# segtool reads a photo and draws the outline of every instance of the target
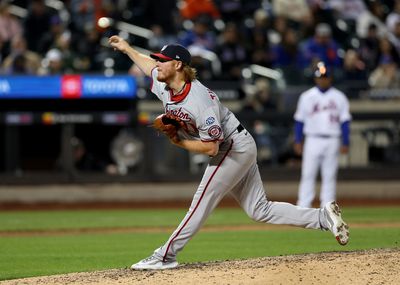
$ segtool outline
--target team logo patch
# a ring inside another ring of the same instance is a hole
[[[208,133],[211,138],[217,139],[221,136],[222,132],[221,128],[217,125],[215,125],[211,126],[208,130]]]
[[[215,122],[215,118],[214,117],[210,117],[206,119],[206,125],[210,125],[214,123]]]

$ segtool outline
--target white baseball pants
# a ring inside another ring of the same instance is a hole
[[[303,207],[311,207],[313,201],[315,197],[315,186],[319,168],[321,171],[321,181],[320,202],[321,208],[328,202],[335,200],[336,196],[336,182],[340,142],[340,138],[336,137],[329,137],[307,136],[305,140],[303,154],[301,180],[299,187],[299,192],[297,205]]]

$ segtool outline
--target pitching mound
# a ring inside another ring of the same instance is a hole
[[[345,252],[329,252],[325,253],[275,257],[270,257],[245,260],[189,264],[182,265],[177,269],[162,271],[134,271],[127,269],[119,269],[82,273],[76,273],[43,277],[30,278],[0,282],[2,284],[23,284],[27,285],[36,284],[108,284],[112,285],[121,284],[154,284],[158,285],[167,284],[179,285],[196,284],[264,284],[322,284],[326,285],[333,284],[353,285],[362,284],[398,284],[400,268],[400,248],[391,249]]]

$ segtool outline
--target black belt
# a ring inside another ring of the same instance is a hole
[[[239,133],[244,130],[244,128],[240,123],[239,126],[237,128],[238,133]]]
[[[332,135],[317,134],[313,134],[311,135],[307,135],[312,137],[327,138],[338,138],[338,136]]]

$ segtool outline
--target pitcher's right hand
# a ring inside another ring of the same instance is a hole
[[[110,37],[108,43],[115,49],[113,50],[118,50],[124,53],[126,53],[127,49],[130,47],[128,43],[125,40],[118,36],[114,35]]]

